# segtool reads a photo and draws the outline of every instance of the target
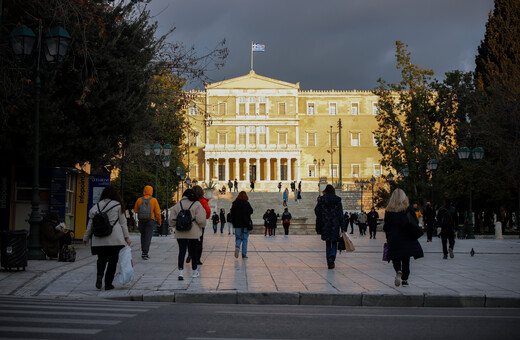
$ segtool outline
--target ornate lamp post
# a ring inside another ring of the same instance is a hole
[[[158,143],[154,143],[153,149],[148,143],[144,147],[144,153],[147,157],[151,155],[151,151],[153,150],[154,153],[156,169],[154,194],[156,198],[158,194],[157,187],[158,189],[158,169],[161,164],[162,160],[161,153],[164,157],[169,158],[171,153],[172,148],[170,144],[165,144],[164,147]]]
[[[434,172],[437,168],[438,167],[438,163],[436,159],[432,159],[427,162],[427,168],[430,172],[431,173],[432,189],[431,200],[432,206],[435,206],[434,201]]]
[[[321,169],[321,165],[322,167],[325,163],[325,160],[323,159],[321,159],[321,161],[316,160],[318,159],[314,159],[313,162],[316,167],[317,164],[318,168],[318,191],[320,191],[320,187]]]
[[[473,226],[474,224],[472,208],[472,196],[473,166],[472,164],[479,161],[483,159],[484,155],[484,149],[481,147],[477,147],[473,149],[469,149],[468,147],[460,147],[457,151],[458,158],[463,161],[466,161],[470,163],[469,170],[470,174],[469,179],[469,217],[468,215],[469,232],[467,238],[472,239],[474,238],[474,233]]]
[[[31,65],[29,69],[35,68],[36,73],[35,80],[35,96],[34,129],[33,182],[31,205],[31,212],[29,220],[30,225],[28,259],[45,259],[46,257],[41,249],[40,238],[40,230],[41,218],[39,204],[40,204],[39,193],[39,138],[40,104],[41,81],[40,80],[40,63],[44,61],[51,66],[51,70],[55,69],[64,59],[68,49],[71,39],[67,31],[60,26],[54,27],[42,37],[42,22],[40,19],[37,32],[37,37],[31,29],[24,25],[16,27],[10,34],[10,43],[14,54],[17,60],[22,61],[27,61],[31,59]],[[36,51],[36,60],[32,58],[34,44],[35,40],[37,42]],[[42,42],[43,48],[44,60],[42,60]]]

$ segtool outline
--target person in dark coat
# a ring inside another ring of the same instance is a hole
[[[356,212],[352,212],[350,215],[350,219],[351,233],[349,234],[353,234],[354,233],[353,228],[354,225],[357,220],[358,216]]]
[[[277,215],[274,210],[275,209],[271,209],[269,215],[269,226],[271,231],[270,232],[270,236],[276,236],[277,220],[278,219]]]
[[[423,218],[427,233],[427,242],[432,242],[433,231],[435,223],[435,219],[436,215],[435,211],[432,206],[430,202],[427,202],[424,211]]]
[[[370,212],[368,213],[367,218],[367,223],[369,227],[370,240],[371,239],[376,239],[377,223],[379,216],[374,207],[372,207]]]
[[[222,236],[223,232],[226,222],[226,218],[225,211],[222,207],[220,210],[219,218],[220,217],[221,228],[220,229],[221,234]]]
[[[64,228],[64,224],[58,224],[58,213],[52,212],[45,216],[41,225],[40,238],[40,242],[42,247],[43,253],[50,258],[57,258],[61,249],[63,245],[70,245],[73,237],[74,237],[74,233],[69,230]]]
[[[343,210],[340,196],[336,196],[334,186],[328,184],[323,192],[323,196],[319,197],[317,204],[314,209],[316,216],[317,229],[321,235],[321,239],[326,242],[326,257],[329,270],[335,267],[335,261],[337,250],[337,245],[340,235],[340,231],[346,231],[346,227],[343,215]]]
[[[216,234],[218,230],[219,216],[220,215],[217,215],[216,211],[214,211],[212,216],[211,216],[213,227],[214,234]]]
[[[416,259],[425,257],[421,246],[417,239],[409,234],[406,230],[409,224],[407,214],[408,214],[418,222],[414,211],[410,204],[405,192],[401,189],[395,189],[392,194],[385,212],[384,225],[384,230],[386,234],[388,249],[388,262],[392,261],[393,266],[396,273],[394,282],[396,286],[402,285],[407,286],[410,273],[410,256]]]
[[[235,238],[236,240],[234,257],[238,258],[241,247],[242,250],[242,258],[247,258],[247,250],[248,238],[250,230],[252,230],[253,224],[252,226],[251,216],[253,212],[253,209],[248,201],[248,197],[245,191],[241,191],[237,196],[230,209],[231,215],[231,219],[233,222],[233,226],[235,230]]]
[[[269,235],[270,237],[271,235],[271,230],[269,222],[270,222],[270,211],[271,210],[267,209],[263,216],[265,230],[264,235],[266,237],[268,233]]]
[[[284,230],[284,236],[287,237],[288,237],[289,231],[290,222],[292,218],[292,215],[289,213],[288,208],[285,208],[283,213],[282,216],[282,222]]]

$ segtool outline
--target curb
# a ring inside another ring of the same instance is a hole
[[[149,293],[145,293],[141,295],[111,296],[106,298],[111,300],[157,302],[221,304],[253,304],[286,305],[308,305],[341,306],[386,307],[459,307],[520,308],[520,297],[469,295],[447,295],[426,293],[422,294],[399,294],[401,295],[378,293],[336,294],[297,292],[198,292],[191,293],[183,292],[164,292],[156,291]]]

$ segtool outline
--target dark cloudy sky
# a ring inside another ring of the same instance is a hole
[[[371,90],[377,86],[377,79],[381,77],[389,82],[399,81],[399,75],[395,67],[395,41],[400,40],[409,46],[413,63],[433,69],[437,79],[443,79],[445,72],[457,69],[471,72],[474,68],[474,59],[479,43],[483,39],[489,12],[493,9],[493,0],[224,0],[151,0],[148,7],[159,23],[159,31],[163,32],[172,26],[177,27],[170,40],[183,42],[187,46],[193,46],[201,52],[205,52],[215,47],[216,43],[225,38],[229,49],[229,56],[224,67],[217,71],[209,73],[212,82],[231,78],[247,74],[250,69],[250,41],[266,44],[266,52],[254,54],[254,70],[258,74],[294,83],[299,82],[302,89]]]

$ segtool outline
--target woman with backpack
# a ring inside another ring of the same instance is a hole
[[[241,191],[233,203],[230,210],[231,214],[231,218],[235,231],[235,240],[236,238],[234,257],[238,258],[241,247],[242,253],[242,258],[247,258],[247,248],[249,232],[253,227],[251,219],[251,216],[253,212],[253,209],[248,201],[248,197],[245,191]]]
[[[202,230],[205,226],[206,220],[206,212],[195,193],[191,188],[184,191],[182,199],[173,207],[170,210],[170,219],[169,224],[175,228],[175,237],[179,245],[178,264],[179,272],[178,277],[179,281],[184,279],[183,272],[185,255],[188,248],[192,258],[191,262],[193,271],[192,276],[194,278],[201,276],[197,268],[200,261],[199,256],[199,240],[202,235]]]
[[[125,206],[117,190],[112,186],[106,186],[102,192],[98,203],[91,208],[89,212],[89,220],[83,240],[85,246],[90,239],[92,255],[98,255],[97,266],[96,288],[101,290],[103,278],[105,279],[105,290],[110,290],[114,288],[112,283],[114,278],[119,258],[119,251],[126,245],[131,245],[125,214]],[[110,233],[105,236],[96,236],[94,233],[94,219],[97,221],[100,217],[94,217],[102,212],[104,212],[108,218],[108,222],[112,228]]]

